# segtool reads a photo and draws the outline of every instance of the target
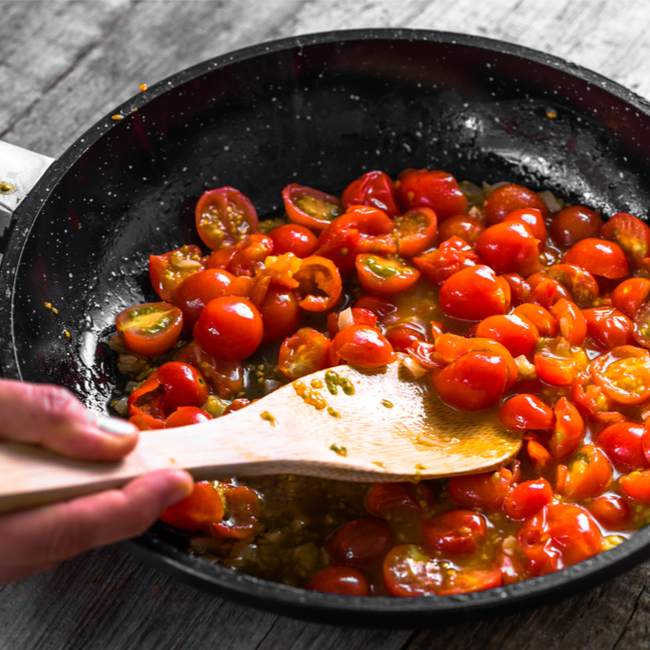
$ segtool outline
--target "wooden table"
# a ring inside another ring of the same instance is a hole
[[[0,1],[0,138],[56,158],[92,123],[138,91],[140,83],[152,83],[204,59],[265,40],[325,30],[391,26],[463,32],[516,42],[557,55],[600,72],[650,99],[650,78],[648,74],[650,5],[646,0],[481,0],[417,0],[345,2],[341,0],[100,0]],[[310,624],[240,606],[186,586],[137,561],[117,545],[87,553],[60,566],[56,571],[0,588],[0,650],[30,648],[102,649],[107,648],[211,648],[244,650],[251,648],[371,648],[378,650],[440,648],[527,648],[637,648],[650,646],[650,563],[583,595],[527,613],[462,626],[430,630],[395,631],[340,628]]]

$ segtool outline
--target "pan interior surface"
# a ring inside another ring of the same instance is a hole
[[[281,188],[293,182],[336,193],[367,170],[380,169],[393,176],[407,168],[445,169],[461,180],[520,183],[602,211],[604,217],[622,211],[646,218],[650,204],[650,177],[645,171],[650,152],[650,116],[642,100],[615,84],[550,57],[518,47],[472,37],[426,32],[374,30],[295,38],[256,47],[212,60],[158,84],[118,109],[122,120],[104,119],[80,138],[49,170],[19,210],[0,270],[0,366],[5,377],[67,386],[95,411],[105,412],[117,379],[111,355],[102,342],[113,329],[115,315],[130,304],[156,299],[147,279],[148,255],[200,242],[194,233],[194,205],[204,190],[229,185],[249,196],[261,217],[281,209]],[[473,616],[503,613],[592,585],[638,562],[649,540],[642,530],[631,542],[558,574],[490,592],[447,598],[347,600],[274,585],[215,567],[184,552],[152,531],[136,543],[136,552],[194,583],[252,604],[316,620],[356,624],[407,626],[457,622]]]

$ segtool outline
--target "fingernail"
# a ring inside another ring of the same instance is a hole
[[[137,430],[133,424],[126,420],[118,418],[99,415],[96,419],[96,426],[103,431],[111,434],[120,436],[129,435],[133,435]]]

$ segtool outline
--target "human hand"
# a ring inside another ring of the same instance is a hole
[[[161,470],[140,476],[123,487],[51,505],[0,515],[0,584],[52,569],[61,561],[89,549],[113,543],[140,534],[153,524],[162,510],[189,495],[193,487],[191,475],[179,470]],[[68,391],[58,386],[29,384],[15,381],[0,380],[0,439],[37,444],[71,457],[100,461],[117,460],[132,451],[137,444],[138,430],[127,421],[93,415]]]

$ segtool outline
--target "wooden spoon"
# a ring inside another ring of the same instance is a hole
[[[148,471],[163,468],[186,468],[198,479],[265,474],[292,473],[355,481],[394,481],[453,476],[491,470],[508,462],[520,449],[522,436],[504,430],[493,412],[462,413],[443,405],[428,385],[428,379],[418,380],[398,361],[375,371],[361,371],[346,365],[315,373],[287,385],[239,411],[206,423],[178,428],[141,432],[137,448],[127,457],[117,462],[89,462],[67,458],[41,448],[15,443],[0,443],[0,511],[28,507],[119,486]]]

